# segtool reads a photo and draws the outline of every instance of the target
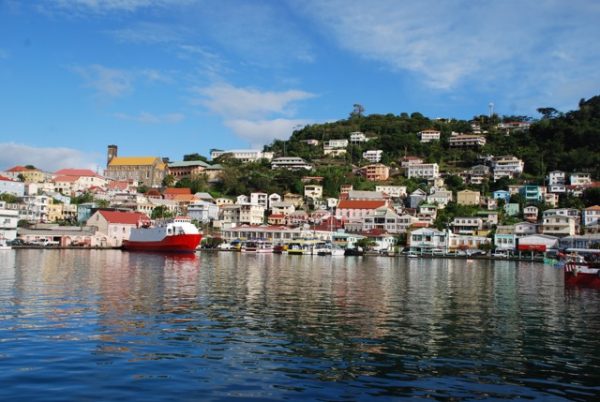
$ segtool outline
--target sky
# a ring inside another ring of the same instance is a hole
[[[63,168],[90,168],[102,172],[106,164],[106,147],[116,143],[120,156],[161,156],[176,161],[193,152],[208,156],[211,149],[261,148],[275,139],[288,139],[295,128],[347,118],[356,102],[364,106],[366,114],[394,114],[418,112],[430,118],[446,117],[464,119],[488,113],[490,102],[498,115],[526,115],[536,118],[538,107],[554,107],[561,111],[575,110],[580,99],[600,95],[600,2],[592,0],[450,0],[441,2],[436,0],[268,0],[0,0],[0,170],[27,163],[50,172]]]

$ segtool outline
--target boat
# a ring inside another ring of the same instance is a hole
[[[577,254],[567,255],[563,268],[564,272],[564,282],[566,286],[576,286],[600,288],[600,261],[588,260],[582,256]]]
[[[273,246],[271,242],[263,240],[247,240],[242,243],[241,248],[241,253],[273,253]]]
[[[364,254],[364,250],[361,248],[363,247],[354,247],[350,248],[346,248],[344,251],[344,255],[347,256],[363,256]]]
[[[122,246],[123,250],[136,251],[179,252],[194,252],[202,240],[202,235],[188,217],[175,217],[177,218],[157,222],[153,225],[146,223],[138,225],[138,227],[132,229],[129,239],[124,241]]]
[[[345,250],[337,245],[333,243],[327,242],[316,243],[314,250],[313,249],[314,254],[323,256],[327,255],[336,256],[345,256]]]
[[[13,248],[9,245],[8,244],[6,240],[2,238],[0,238],[0,250],[9,250]]]
[[[273,248],[273,253],[276,254],[282,254],[285,252],[287,252],[287,245],[280,243],[278,244],[276,244]]]
[[[287,247],[287,251],[288,255],[298,255],[309,254],[306,249],[306,248],[304,244],[300,242],[290,242]]]

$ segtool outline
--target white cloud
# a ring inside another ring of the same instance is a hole
[[[50,11],[57,10],[73,14],[87,12],[100,14],[115,11],[120,11],[133,12],[145,8],[154,8],[158,7],[163,8],[190,4],[194,0],[47,0],[40,6]]]
[[[3,169],[7,169],[17,165],[33,165],[42,170],[52,172],[65,168],[86,168],[96,170],[102,161],[103,156],[97,153],[87,153],[75,149],[63,147],[35,147],[22,144],[12,143],[0,143],[0,148],[2,151],[0,154],[0,165]]]
[[[181,122],[185,119],[185,115],[178,113],[171,113],[159,115],[146,112],[142,112],[137,115],[132,115],[121,113],[116,113],[115,117],[121,120],[133,121],[146,124],[173,124]]]
[[[574,1],[569,3],[551,0],[540,2],[504,1],[464,1],[441,2],[433,0],[399,2],[395,0],[386,0],[367,2],[349,2],[340,0],[322,1],[307,1],[291,3],[316,24],[324,36],[333,38],[341,47],[362,57],[382,63],[392,70],[415,73],[428,87],[440,90],[460,89],[467,85],[476,88],[490,88],[497,92],[509,91],[508,97],[525,97],[533,93],[547,94],[552,87],[562,88],[565,82],[576,82],[584,75],[598,87],[600,72],[589,68],[600,63],[600,42],[596,40],[600,33],[600,7],[597,2]]]
[[[315,96],[314,94],[299,90],[290,90],[282,92],[262,91],[250,88],[240,88],[232,86],[228,84],[220,84],[202,88],[197,88],[195,91],[205,97],[199,102],[204,105],[214,112],[229,119],[232,118],[242,118],[261,117],[275,114],[292,115],[295,111],[293,107],[293,102],[309,99]]]
[[[271,142],[275,139],[288,139],[293,131],[299,127],[307,125],[311,121],[298,119],[279,119],[269,120],[260,120],[256,121],[240,119],[230,120],[225,121],[225,125],[231,129],[241,138],[249,142],[254,147],[258,147]]]
[[[72,70],[81,76],[85,81],[84,85],[95,90],[100,96],[117,97],[122,96],[131,92],[133,88],[132,84],[133,76],[131,73],[124,70],[114,69],[95,64],[85,67],[73,67]]]

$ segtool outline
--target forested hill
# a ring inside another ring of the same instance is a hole
[[[428,162],[439,162],[442,168],[451,172],[477,164],[479,155],[501,155],[512,154],[524,160],[526,174],[532,178],[541,178],[549,171],[557,169],[568,171],[584,170],[591,171],[596,179],[600,178],[600,95],[586,100],[581,100],[578,109],[564,114],[552,108],[539,108],[541,118],[537,121],[525,116],[477,116],[471,121],[448,119],[430,119],[419,113],[393,115],[351,113],[347,119],[331,123],[309,125],[294,132],[288,141],[276,141],[265,148],[275,151],[278,155],[299,156],[311,161],[323,159],[322,142],[332,139],[348,138],[351,132],[360,131],[372,139],[367,143],[349,146],[345,162],[356,164],[361,162],[362,151],[369,149],[380,149],[384,151],[383,163],[394,165],[405,154],[425,157]],[[448,141],[452,132],[472,133],[472,122],[478,123],[488,141],[482,150],[464,150],[450,149]],[[441,131],[441,140],[421,145],[417,133],[425,129],[435,129]],[[509,131],[499,128],[499,124],[507,121],[532,121],[530,129],[522,131]],[[320,140],[319,146],[309,145],[303,141],[312,139]]]

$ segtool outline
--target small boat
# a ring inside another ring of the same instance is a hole
[[[267,241],[261,240],[248,240],[243,242],[240,251],[243,253],[273,253],[273,247],[272,243]]]
[[[563,267],[564,271],[564,281],[566,286],[576,286],[600,288],[600,263],[597,262],[593,263],[586,261],[582,256],[574,255],[568,257]]]
[[[313,253],[318,255],[325,256],[329,255],[332,256],[345,256],[345,250],[337,245],[333,243],[327,242],[316,243]]]
[[[364,250],[360,247],[354,247],[352,248],[346,248],[344,251],[344,255],[347,256],[363,256],[364,254]]]
[[[290,255],[299,255],[308,254],[306,251],[305,245],[299,242],[290,242],[287,247],[287,253]]]
[[[273,253],[276,254],[281,254],[285,252],[287,252],[287,246],[284,244],[283,244],[280,243],[273,246]]]
[[[418,258],[419,256],[419,254],[415,251],[409,251],[407,255],[408,258]]]
[[[194,252],[200,243],[202,235],[188,217],[177,217],[171,220],[160,221],[152,225],[146,222],[137,228],[132,228],[129,240],[123,241],[122,249],[130,251],[178,252]]]
[[[0,238],[0,250],[9,250],[13,248],[9,245],[8,244],[6,240],[2,238],[1,240]]]

